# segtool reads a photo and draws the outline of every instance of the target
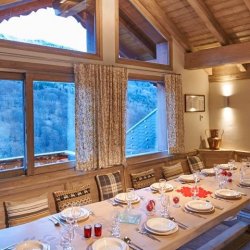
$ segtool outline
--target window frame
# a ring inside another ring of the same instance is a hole
[[[157,92],[157,98],[161,98],[157,102],[158,115],[157,120],[157,133],[161,133],[161,136],[157,136],[158,151],[154,152],[143,153],[135,155],[127,156],[126,157],[128,164],[133,164],[138,162],[151,160],[153,158],[164,157],[168,156],[168,152],[167,133],[167,129],[163,129],[167,128],[166,103],[165,99],[166,97],[165,92],[162,90],[165,90],[164,81],[164,76],[156,75],[145,75],[134,73],[129,73],[128,76],[128,80],[143,81],[148,81],[153,82],[157,84],[157,88],[159,88]],[[160,148],[165,148],[164,150],[160,150]],[[164,142],[163,138],[167,138]],[[125,148],[125,154],[126,152],[126,146]],[[163,106],[162,104],[163,101]],[[125,133],[126,135],[126,130]]]
[[[23,43],[25,42],[12,41],[0,39],[0,48],[16,49],[28,51],[45,53],[54,55],[65,56],[80,58],[98,60],[103,60],[102,38],[102,32],[101,11],[101,4],[102,0],[95,0],[96,2],[96,19],[95,23],[96,27],[95,26],[96,46],[96,51],[95,53],[91,53],[76,51],[51,47],[43,46],[42,45]]]
[[[136,66],[149,68],[154,69],[171,70],[172,72],[173,68],[173,45],[172,38],[170,37],[163,36],[166,40],[168,43],[169,59],[168,57],[169,64],[152,63],[150,62],[141,61],[132,59],[122,58],[119,57],[120,46],[119,45],[119,0],[117,0],[116,3],[115,14],[117,22],[115,24],[115,62],[119,64]],[[157,29],[154,25],[154,23],[150,22],[153,27],[157,30]],[[146,16],[143,16],[143,14],[139,11],[143,17],[148,21]]]
[[[26,164],[23,169],[11,169],[6,171],[0,172],[0,179],[5,178],[23,175],[31,176],[43,173],[56,172],[54,171],[64,170],[75,167],[75,161],[66,162],[44,165],[40,167],[35,167],[34,160],[35,160],[34,153],[34,127],[33,104],[33,81],[43,81],[74,82],[73,74],[59,74],[61,73],[54,74],[50,72],[43,72],[45,73],[31,71],[29,72],[16,73],[14,72],[0,72],[0,79],[15,80],[23,80],[24,101],[23,105],[24,115],[24,127],[25,133],[24,144],[25,148],[24,152],[24,161]]]

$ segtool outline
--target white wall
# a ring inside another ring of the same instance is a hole
[[[185,150],[188,151],[199,148],[203,148],[207,145],[206,141],[205,130],[209,128],[209,112],[208,108],[209,102],[208,103],[209,91],[209,86],[208,77],[207,73],[203,70],[184,70],[184,53],[181,47],[174,41],[174,72],[182,74],[183,86],[183,94],[194,94],[205,95],[205,112],[194,112],[190,113],[186,112],[184,114],[185,138]]]
[[[210,83],[210,127],[213,128],[224,129],[224,134],[222,138],[222,149],[235,149],[239,150],[250,151],[250,111],[249,113],[250,105],[250,79],[245,80],[236,80],[228,82],[216,82]],[[224,98],[223,96],[229,96],[229,107],[225,107]]]

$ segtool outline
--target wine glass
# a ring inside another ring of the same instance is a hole
[[[159,179],[159,189],[161,196],[162,196],[165,191],[166,187],[166,180],[164,179]]]
[[[169,217],[169,211],[170,203],[170,199],[168,195],[164,194],[162,194],[161,199],[161,204],[163,208],[162,217],[167,218]]]
[[[132,207],[131,203],[132,203],[133,200],[135,200],[135,192],[134,188],[127,188],[126,191],[126,196],[127,206],[128,204],[127,209],[129,211],[131,211]]]
[[[196,186],[200,178],[200,171],[199,170],[195,170],[193,174],[194,179]]]
[[[199,191],[198,187],[199,186],[195,185],[191,187],[191,192],[193,196],[192,195],[192,199],[197,200],[195,199],[199,199],[197,195]]]
[[[173,195],[173,203],[174,203],[173,207],[178,208],[180,207],[180,203],[179,205],[180,199],[180,197],[177,193],[174,197]]]
[[[71,207],[71,213],[73,220],[73,226],[75,230],[76,231],[78,231],[81,235],[81,231],[80,228],[78,224],[78,220],[81,216],[81,208],[80,204],[77,203],[75,204]]]

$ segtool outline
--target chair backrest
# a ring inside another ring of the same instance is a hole
[[[9,227],[14,226],[33,221],[40,218],[50,215],[48,200],[47,194],[46,194],[33,198],[21,201],[5,201],[4,204],[6,215],[6,225]]]
[[[177,162],[177,163],[173,165],[167,166],[162,167],[163,175],[166,180],[169,180],[174,179],[178,177],[184,173],[181,162]]]
[[[88,185],[87,185],[77,188],[59,191],[53,192],[53,194],[56,206],[57,212],[59,212],[71,206],[76,205],[85,205],[91,203],[92,203],[91,193],[90,190],[90,186]]]
[[[120,170],[115,172],[107,173],[106,174],[96,175],[96,180],[99,192],[99,196],[100,200],[104,200],[112,198],[119,193],[123,192],[123,188]]]
[[[201,160],[199,156],[188,156],[187,158],[191,173],[193,173],[198,170],[200,170],[204,168],[205,168],[203,161]]]
[[[131,180],[133,188],[138,189],[147,187],[156,182],[155,172],[154,169],[151,169],[137,173],[132,173],[130,174],[131,178]]]

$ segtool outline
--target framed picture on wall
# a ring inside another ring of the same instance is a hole
[[[205,95],[186,94],[185,94],[185,112],[205,112]]]

